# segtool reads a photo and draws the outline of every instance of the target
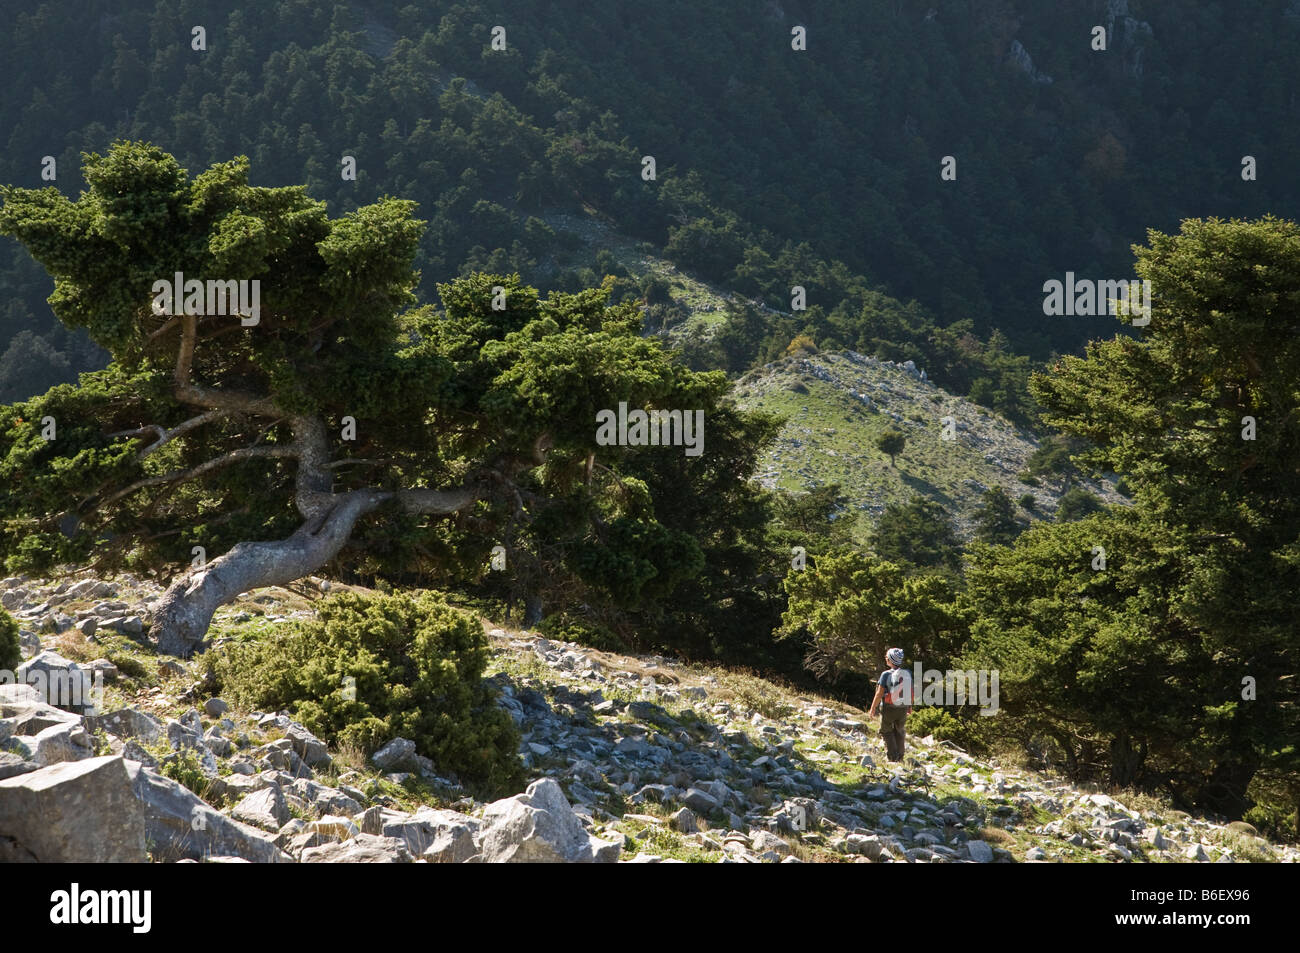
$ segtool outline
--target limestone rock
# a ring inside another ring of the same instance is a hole
[[[574,813],[557,782],[548,777],[531,783],[524,794],[494,802],[486,808],[479,844],[484,862],[613,862],[617,860],[617,847],[591,836]]]
[[[862,855],[873,861],[879,860],[882,854],[883,846],[878,836],[858,834],[847,835],[846,846],[850,853]]]
[[[279,830],[290,818],[289,808],[281,791],[277,786],[269,785],[245,796],[231,812],[231,818],[268,830]]]
[[[670,821],[674,829],[682,833],[696,833],[699,829],[698,819],[692,810],[687,807],[683,807],[670,816]]]
[[[222,815],[180,784],[132,761],[125,761],[126,767],[136,798],[143,804],[147,840],[156,859],[169,860],[184,858],[199,860],[209,856],[237,856],[253,862],[284,862],[290,859],[276,847],[271,836]]]
[[[34,762],[25,759],[19,755],[13,753],[0,751],[0,780],[13,777],[33,771],[38,770],[40,766]]]
[[[80,713],[93,706],[91,691],[93,685],[91,673],[85,668],[53,651],[47,650],[41,652],[19,666],[15,673],[17,682],[34,686],[44,702],[67,711]]]
[[[404,843],[397,839],[364,834],[359,834],[349,840],[339,843],[306,848],[301,855],[301,863],[411,863],[412,858]]]
[[[307,729],[300,725],[293,724],[286,730],[286,737],[290,742],[294,751],[301,759],[306,764],[313,767],[331,762],[325,743],[310,733]]]
[[[440,859],[435,862],[462,862],[477,853],[474,839],[480,828],[480,822],[473,818],[451,811],[422,807],[413,815],[389,813],[381,817],[380,833],[384,836],[398,838],[404,842],[413,855],[426,857],[432,848],[438,856],[446,855],[446,859]]]
[[[113,712],[86,716],[83,721],[87,729],[92,732],[102,730],[123,740],[136,739],[146,744],[154,744],[161,738],[164,730],[162,722],[150,714],[131,708],[125,708]]]
[[[682,796],[682,802],[698,815],[708,815],[719,809],[720,805],[715,797],[697,788],[691,788]]]
[[[381,771],[388,772],[400,769],[414,767],[413,758],[416,753],[416,744],[412,741],[399,737],[392,740],[379,749],[372,755],[371,760]]]
[[[0,781],[0,832],[40,862],[111,863],[143,862],[147,859],[144,811],[134,795],[124,760],[117,755],[54,765]]]
[[[359,827],[349,818],[336,815],[327,815],[321,818],[308,823],[307,830],[328,837],[333,837],[341,840],[357,836],[361,833]]]

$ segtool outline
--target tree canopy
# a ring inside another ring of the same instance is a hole
[[[62,321],[84,329],[114,357],[107,369],[0,411],[0,431],[6,435],[0,545],[10,568],[40,568],[62,560],[174,568],[194,560],[154,610],[159,645],[181,653],[194,649],[215,607],[252,586],[288,582],[335,560],[356,566],[481,565],[497,536],[540,517],[584,526],[559,562],[634,608],[642,598],[662,597],[703,561],[695,530],[657,520],[651,488],[672,484],[638,457],[673,454],[677,487],[699,478],[722,490],[743,480],[760,440],[739,413],[721,406],[727,385],[722,375],[691,373],[639,332],[640,316],[632,305],[609,306],[607,287],[541,297],[516,276],[473,275],[439,286],[444,309],[416,305],[412,261],[421,228],[408,201],[388,199],[333,219],[302,187],[252,188],[243,157],[192,177],[161,149],[139,142],[85,157],[89,190],[74,202],[54,190],[4,189],[0,230],[21,239],[56,280],[51,304]],[[694,467],[679,447],[596,447],[595,412],[622,402],[634,408],[699,409],[716,428],[718,465],[740,469],[721,478],[712,462]],[[260,283],[260,315],[192,313],[178,298],[163,308],[153,285],[178,273],[190,279]],[[384,524],[372,538],[354,531],[362,517]]]

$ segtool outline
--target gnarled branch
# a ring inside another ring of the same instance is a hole
[[[255,458],[290,457],[296,454],[295,448],[291,446],[267,446],[238,449],[185,470],[180,470],[139,480],[120,490],[103,500],[96,503],[95,508],[106,506],[147,487],[189,480],[233,463]]]

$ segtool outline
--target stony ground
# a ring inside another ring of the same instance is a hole
[[[151,860],[446,862],[525,860],[656,862],[1296,862],[1300,850],[1259,839],[1248,826],[1194,818],[1149,799],[1110,798],[1035,773],[978,760],[946,743],[913,738],[903,765],[890,765],[865,712],[724,669],[616,655],[490,626],[494,654],[490,677],[523,735],[520,753],[532,782],[524,794],[487,804],[475,801],[399,738],[367,761],[354,752],[332,750],[283,713],[233,710],[194,679],[195,666],[155,655],[139,640],[148,602],[159,590],[129,577],[42,582],[17,577],[0,581],[0,599],[22,623],[25,666],[102,672],[106,697],[100,714],[78,714],[40,703],[21,685],[0,688],[0,860],[132,859],[143,842]],[[313,588],[258,590],[221,611],[213,631],[223,638],[307,615],[324,585]]]

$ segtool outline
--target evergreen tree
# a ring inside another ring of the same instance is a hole
[[[1015,504],[1007,493],[1000,487],[992,487],[983,493],[981,506],[976,514],[976,525],[975,538],[982,542],[999,545],[1010,545],[1024,528],[1016,517]]]
[[[1181,582],[1167,604],[1151,610],[1176,616],[1193,634],[1196,646],[1215,659],[1213,687],[1203,691],[1202,736],[1213,739],[1211,769],[1197,776],[1195,801],[1238,816],[1249,803],[1247,791],[1256,772],[1267,764],[1274,775],[1300,772],[1294,741],[1300,734],[1300,690],[1293,677],[1300,663],[1300,608],[1293,595],[1300,590],[1300,423],[1295,403],[1300,387],[1300,329],[1293,316],[1300,294],[1300,225],[1268,218],[1257,221],[1186,220],[1176,236],[1150,232],[1148,245],[1137,249],[1138,276],[1151,282],[1154,307],[1140,339],[1124,336],[1090,344],[1085,358],[1063,358],[1050,374],[1036,375],[1032,387],[1049,423],[1094,445],[1081,459],[1093,466],[1121,473],[1133,490],[1135,509],[1149,534],[1176,532]]]
[[[960,547],[948,513],[939,502],[915,495],[907,504],[888,504],[878,522],[871,540],[871,549],[882,559],[923,569],[942,569],[954,571],[960,566]]]
[[[23,403],[0,408],[0,554],[10,569],[44,569],[62,561],[165,571],[187,566],[154,607],[150,631],[163,651],[187,655],[201,642],[215,609],[250,588],[286,583],[327,566],[366,572],[409,572],[422,565],[473,574],[499,539],[551,539],[544,526],[557,526],[557,555],[523,561],[541,589],[549,566],[632,608],[670,603],[674,587],[699,576],[706,548],[726,549],[730,503],[751,509],[730,532],[745,532],[762,510],[746,480],[763,439],[743,415],[721,405],[728,385],[722,373],[692,374],[641,333],[635,306],[608,306],[608,286],[542,298],[516,276],[474,275],[439,286],[445,313],[415,306],[413,260],[422,229],[407,201],[388,199],[333,219],[300,187],[250,187],[247,158],[221,163],[192,178],[169,154],[144,143],[119,143],[107,154],[84,157],[89,191],[73,202],[54,189],[3,189],[0,231],[20,239],[56,279],[52,304],[63,323],[83,329],[114,358],[107,369]],[[634,407],[698,408],[712,424],[709,463],[693,469],[679,447],[597,446],[596,413],[622,402]],[[213,310],[214,293],[187,287],[195,279],[241,283],[249,298]],[[692,522],[667,515],[690,507],[707,513],[708,540],[698,540]],[[673,455],[661,476],[641,459]],[[178,272],[188,280],[179,297],[166,290]],[[672,492],[659,520],[653,492]]]
[[[889,456],[891,468],[895,465],[895,457],[903,451],[906,443],[905,435],[894,429],[890,428],[885,430],[876,437],[875,443],[876,447],[880,452]]]

